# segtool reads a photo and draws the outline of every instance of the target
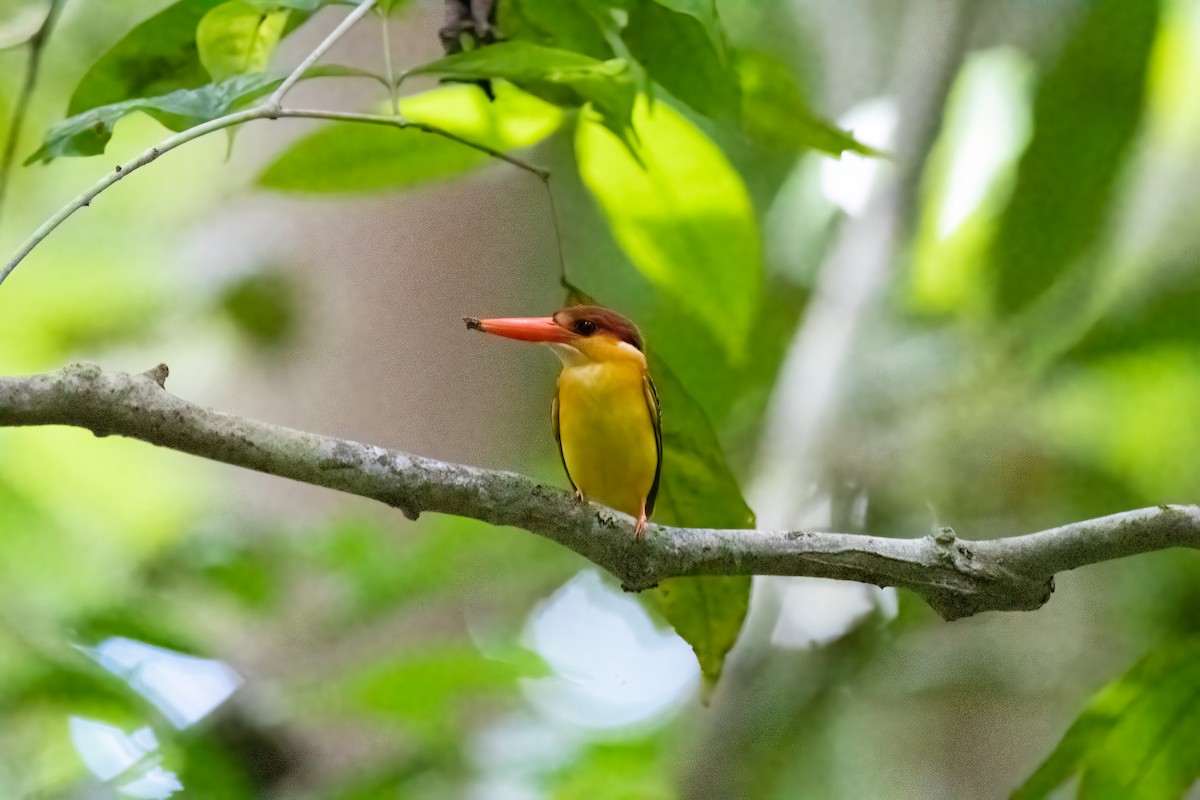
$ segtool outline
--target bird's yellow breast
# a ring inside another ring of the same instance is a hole
[[[635,517],[639,515],[654,481],[658,458],[655,432],[645,390],[642,367],[627,362],[595,362],[565,367],[558,381],[559,433],[564,463],[572,482],[585,496]]]

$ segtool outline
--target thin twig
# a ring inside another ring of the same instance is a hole
[[[574,288],[569,279],[565,259],[561,228],[557,209],[549,178],[549,172],[542,178],[546,194],[556,246],[559,270],[560,286],[569,291]]]
[[[400,112],[399,105],[398,86],[395,79],[391,49],[389,20],[390,14],[386,11],[381,11],[381,31],[383,51],[385,66],[385,74],[389,90],[389,96],[391,107],[391,111],[394,116],[399,116]]]
[[[301,62],[268,99],[264,105],[268,108],[279,108],[283,99],[290,90],[317,61],[360,20],[375,6],[377,0],[362,0],[357,7],[340,22],[320,44]]]
[[[6,279],[28,254],[62,223],[79,209],[88,206],[92,200],[109,187],[128,176],[132,172],[150,163],[166,152],[209,133],[231,127],[247,121],[269,117],[272,112],[262,106],[224,116],[186,130],[166,139],[109,172],[40,225],[18,248],[0,273],[0,285]]]
[[[28,53],[26,70],[10,122],[3,153],[0,157],[0,219],[3,219],[3,210],[12,168],[20,136],[37,81],[42,56],[49,37],[65,4],[65,0],[50,0],[46,16],[39,27],[27,40]]]
[[[642,590],[670,577],[702,575],[793,575],[831,578],[906,588],[918,593],[947,620],[991,610],[1035,610],[1050,598],[1055,573],[1107,560],[1173,547],[1200,548],[1200,507],[1169,505],[1130,511],[1027,535],[988,540],[963,540],[947,527],[932,535],[907,539],[800,530],[729,530],[649,526],[642,540],[633,537],[633,518],[598,505],[576,503],[572,494],[513,473],[492,471],[287,428],[206,409],[171,395],[165,390],[166,366],[137,375],[105,372],[93,365],[76,365],[51,373],[21,378],[0,378],[0,426],[73,425],[102,436],[120,435],[213,460],[381,501],[413,518],[425,511],[451,514],[530,531],[565,546],[613,573],[631,590]]]

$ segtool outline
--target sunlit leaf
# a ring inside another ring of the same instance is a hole
[[[196,42],[199,60],[215,82],[238,75],[262,72],[266,68],[271,55],[282,36],[290,11],[265,11],[241,0],[230,0],[208,11],[200,21],[196,30]]]
[[[738,54],[736,67],[739,76],[742,104],[741,126],[751,137],[767,146],[782,149],[810,148],[835,155],[848,151],[869,155],[880,155],[876,150],[856,140],[850,132],[843,131],[815,114],[808,104],[787,67],[776,58],[765,53],[743,52]]]
[[[1180,797],[1200,774],[1200,643],[1195,638],[1170,641],[1152,652],[1120,678],[1097,694],[1051,755],[1013,795],[1014,800],[1036,800],[1047,796],[1077,773],[1080,777],[1078,797],[1083,799],[1108,798],[1128,800]]]
[[[1130,3],[1123,0],[1100,0],[1083,6],[1081,23],[1067,42],[1056,64],[1044,75],[1036,89],[1033,114],[1034,134],[1019,164],[1015,188],[1010,203],[1001,218],[989,261],[996,310],[1005,315],[1022,309],[1052,286],[1097,241],[1108,215],[1111,191],[1142,117],[1148,57],[1155,35],[1159,13],[1158,0]]]
[[[663,524],[724,528],[753,528],[755,521],[728,466],[708,419],[663,362],[652,357],[650,364],[663,409],[663,468],[655,520]],[[751,582],[749,577],[708,576],[665,580],[649,595],[650,601],[692,647],[707,679],[714,682],[721,673],[724,657],[736,642],[748,607]]]
[[[494,160],[487,154],[441,136],[418,130],[354,123],[333,123],[296,142],[265,170],[259,184],[271,189],[301,192],[346,192],[391,190],[466,172]],[[502,151],[532,145],[550,135],[562,122],[562,110],[503,84],[495,85],[496,99],[493,103],[477,87],[461,85],[443,87],[401,100],[402,114],[411,120],[434,124],[468,140]]]
[[[506,79],[535,95],[559,105],[576,106],[589,103],[597,110],[608,127],[623,139],[630,124],[636,92],[629,64],[620,59],[601,61],[582,54],[526,42],[514,41],[489,46],[449,56],[411,70],[409,74],[435,74],[459,80]]]
[[[635,115],[635,128],[642,143],[636,148],[641,165],[613,135],[593,119],[581,119],[576,138],[576,151],[582,180],[599,202],[617,242],[644,275],[695,314],[698,322],[709,326],[732,354],[741,354],[760,299],[762,265],[757,226],[745,183],[718,147],[688,120],[665,104],[641,101]]]

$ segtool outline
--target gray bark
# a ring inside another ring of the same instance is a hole
[[[1017,537],[966,541],[946,527],[931,536],[904,539],[804,530],[721,530],[648,525],[643,541],[634,539],[632,518],[596,504],[578,504],[568,491],[538,483],[522,475],[445,462],[339,438],[300,431],[206,409],[171,395],[164,387],[168,372],[165,364],[143,374],[107,373],[93,365],[74,365],[52,373],[0,380],[0,427],[62,425],[86,428],[98,436],[119,435],[213,460],[369,498],[391,505],[413,520],[424,511],[452,514],[527,530],[563,545],[617,576],[629,590],[644,590],[669,577],[703,575],[781,575],[823,577],[905,588],[916,592],[947,620],[991,610],[1034,610],[1050,599],[1055,573],[1107,560],[1170,547],[1200,547],[1200,507],[1169,505],[1129,511]]]

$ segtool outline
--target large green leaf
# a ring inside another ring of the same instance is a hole
[[[651,355],[650,365],[663,409],[663,467],[655,517],[659,523],[684,526],[727,528],[754,528],[755,521],[727,464],[710,422],[664,362]],[[693,648],[705,677],[714,683],[720,674],[725,656],[736,642],[748,608],[751,580],[748,576],[708,576],[665,580],[649,594],[649,601]]]
[[[1110,205],[1110,194],[1142,116],[1148,56],[1155,36],[1159,13],[1159,1],[1098,0],[1084,5],[1081,23],[1066,44],[1056,64],[1041,79],[1034,99],[1034,135],[1020,162],[1012,199],[1000,220],[989,261],[997,311],[1004,315],[1020,310],[1039,297],[1085,254],[1102,230]]]
[[[68,116],[74,116],[91,109],[137,98],[164,95],[179,89],[196,88],[208,83],[209,77],[200,63],[195,41],[197,24],[210,11],[225,0],[181,0],[139,24],[109,50],[86,72],[74,91],[68,106]]]
[[[811,148],[834,155],[847,151],[870,155],[880,155],[874,149],[856,140],[851,133],[842,130],[821,118],[813,112],[786,66],[776,58],[765,53],[743,52],[737,55],[737,70],[739,78],[742,104],[741,124],[744,130],[757,141],[769,147],[787,149]]]
[[[582,54],[522,41],[512,41],[480,48],[446,57],[410,70],[410,74],[435,74],[458,80],[506,79],[533,94],[560,105],[575,107],[589,102],[599,113],[607,127],[624,139],[630,124],[636,92],[630,65],[622,59],[599,60]]]
[[[272,53],[282,37],[290,12],[286,10],[267,11],[241,0],[230,0],[208,11],[200,21],[196,30],[196,42],[199,60],[215,82],[238,75],[265,71]]]
[[[165,95],[180,89],[198,88],[209,82],[209,74],[202,65],[197,44],[198,28],[205,16],[221,5],[245,5],[264,15],[283,9],[292,10],[280,35],[286,35],[322,6],[340,4],[355,5],[348,0],[247,0],[240,4],[231,4],[224,0],[179,0],[136,26],[90,67],[76,87],[68,106],[68,116],[75,116],[92,109],[128,100]]]
[[[1078,797],[1085,799],[1107,798],[1133,800],[1178,797],[1200,776],[1200,641],[1193,639],[1173,640],[1151,652],[1130,671],[1097,694],[1089,706],[1068,731],[1058,746],[1028,780],[1013,794],[1014,800],[1035,800],[1046,797],[1073,776],[1080,775]]]
[[[265,170],[259,184],[272,189],[299,192],[353,192],[391,190],[465,172],[489,162],[490,156],[446,138],[418,130],[354,123],[333,123],[296,142]],[[550,135],[561,123],[563,114],[559,109],[506,85],[495,85],[496,99],[490,103],[482,91],[470,85],[447,86],[402,100],[402,113],[412,120],[435,124],[476,143],[503,150],[532,145]]]
[[[497,13],[498,24],[506,40],[530,42],[585,54],[603,60],[613,57],[614,53],[597,19],[582,3],[571,0],[500,0]]]
[[[740,95],[737,77],[716,26],[714,12],[708,25],[703,14],[678,12],[655,0],[630,0],[628,23],[621,35],[631,53],[653,79],[681,100],[699,112],[714,118],[737,117],[740,111]],[[688,5],[706,6],[712,4],[702,2]]]
[[[762,265],[757,226],[744,181],[717,146],[689,121],[666,104],[641,101],[635,113],[635,130],[640,140],[636,158],[609,132],[594,120],[581,118],[576,137],[576,152],[582,180],[601,205],[614,237],[636,267],[649,279],[695,315],[697,323],[710,327],[732,355],[741,354],[760,299]]]

